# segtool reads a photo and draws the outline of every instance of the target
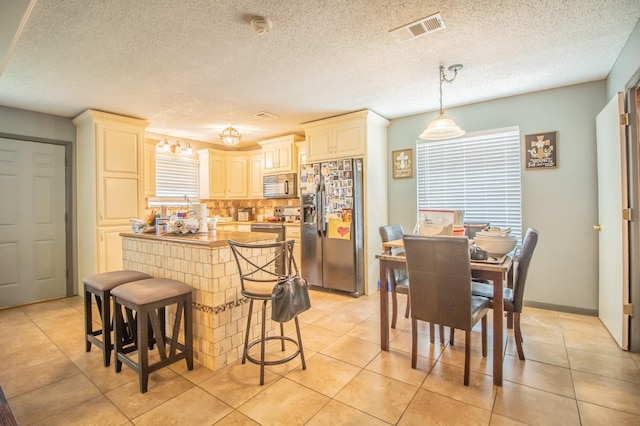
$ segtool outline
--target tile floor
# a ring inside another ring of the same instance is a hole
[[[0,311],[0,383],[19,424],[66,425],[180,424],[189,425],[427,425],[434,424],[479,425],[517,425],[521,424],[564,425],[640,424],[640,355],[619,350],[597,318],[528,308],[522,316],[526,362],[517,359],[511,331],[507,334],[503,387],[494,387],[491,376],[491,351],[486,359],[481,358],[479,332],[473,335],[471,386],[462,386],[464,358],[463,338],[454,346],[429,343],[428,328],[421,324],[418,369],[410,369],[410,321],[400,317],[397,329],[391,332],[391,351],[380,352],[378,295],[354,298],[313,291],[313,308],[300,316],[308,370],[301,370],[299,358],[287,364],[267,369],[264,386],[258,386],[258,366],[235,364],[215,372],[200,366],[189,372],[183,362],[151,374],[148,393],[139,394],[137,376],[125,366],[120,374],[102,366],[100,350],[84,351],[82,299],[76,297]]]

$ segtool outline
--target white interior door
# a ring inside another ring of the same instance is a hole
[[[596,117],[597,139],[598,203],[599,231],[599,317],[621,348],[628,349],[628,331],[629,317],[623,313],[623,306],[629,299],[628,248],[628,223],[623,218],[623,212],[628,206],[627,185],[627,162],[624,126],[620,124],[620,116],[624,111],[624,102],[622,93],[618,93]]]
[[[67,295],[65,207],[65,146],[6,139],[0,138],[0,307],[13,306]]]

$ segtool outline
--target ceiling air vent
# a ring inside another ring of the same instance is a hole
[[[397,41],[403,42],[447,28],[439,12],[435,14],[414,22],[405,25],[389,32],[395,37]]]
[[[253,115],[256,117],[261,118],[267,120],[273,120],[277,118],[278,118],[278,116],[264,111],[262,111],[255,114]]]

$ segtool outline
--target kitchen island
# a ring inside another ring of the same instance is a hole
[[[236,263],[227,242],[229,239],[244,243],[274,242],[276,238],[275,234],[255,232],[223,231],[214,231],[206,233],[175,235],[165,235],[126,233],[119,234],[123,237],[123,269],[141,271],[154,277],[175,279],[190,285],[194,288],[193,299],[193,308],[194,360],[202,365],[213,370],[221,368],[242,357],[243,343],[248,311],[248,300],[241,295],[241,285]],[[261,321],[252,321],[250,340],[260,333]],[[252,315],[261,316],[261,304],[257,304]],[[267,328],[271,333],[275,329],[275,323],[268,321]],[[168,321],[174,322],[173,312],[167,312]]]

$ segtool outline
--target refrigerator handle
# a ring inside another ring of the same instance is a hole
[[[322,237],[322,225],[321,227],[323,216],[323,200],[322,196],[323,192],[320,187],[316,193],[316,226],[318,235]]]

